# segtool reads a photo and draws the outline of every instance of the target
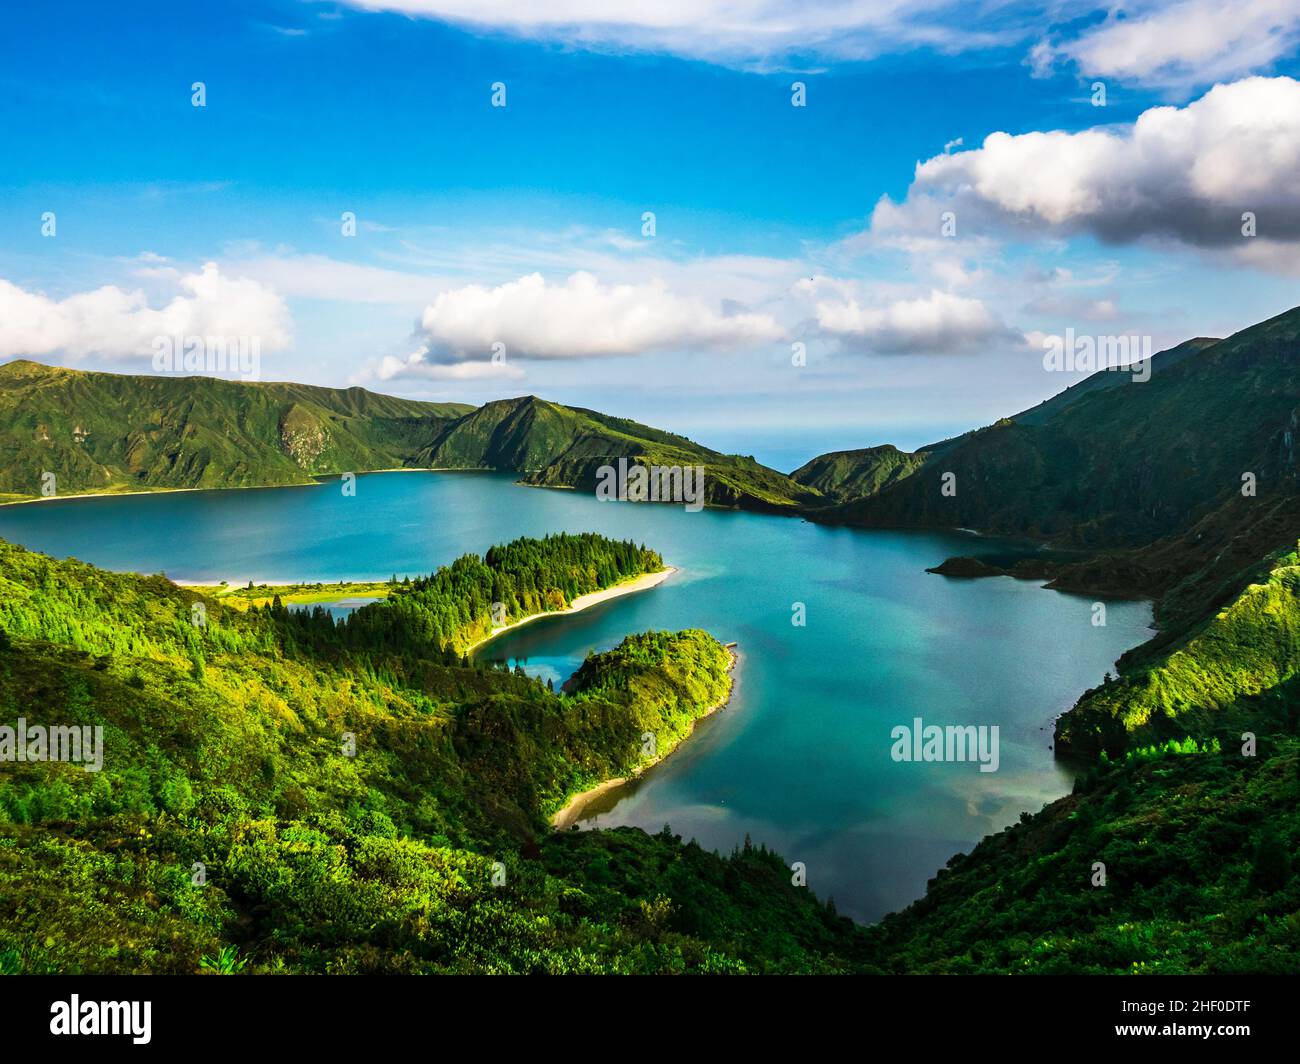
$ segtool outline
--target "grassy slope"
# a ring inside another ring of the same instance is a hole
[[[1057,723],[1057,742],[1075,751],[1095,754],[1105,749],[1114,756],[1133,746],[1192,735],[1203,737],[1222,735],[1225,743],[1244,729],[1284,725],[1294,712],[1290,683],[1300,668],[1300,556],[1294,550],[1278,556],[1262,582],[1249,585],[1229,604],[1189,631],[1152,660],[1121,669],[1121,677],[1092,692]]]
[[[19,360],[0,367],[0,502],[39,496],[44,471],[56,473],[58,494],[176,488],[210,488],[307,483],[315,475],[385,468],[486,468],[520,472],[530,484],[592,490],[598,467],[622,457],[660,465],[705,465],[706,501],[713,505],[792,511],[797,504],[817,504],[821,494],[747,457],[722,455],[680,436],[624,419],[527,397],[490,403],[477,410],[462,404],[424,403],[375,394],[359,388],[341,390],[286,383],[239,383],[208,378],[136,376],[75,371]]]
[[[294,635],[300,625],[277,610],[238,610],[206,598],[207,628],[188,623],[198,593],[152,578],[112,574],[0,544],[0,719],[104,725],[108,756],[100,774],[54,763],[7,764],[0,776],[0,971],[195,971],[206,965],[255,971],[635,971],[834,970],[860,954],[862,934],[792,885],[781,861],[761,851],[720,858],[673,838],[632,831],[546,838],[546,815],[592,779],[624,774],[640,762],[643,731],[679,732],[727,682],[725,651],[702,631],[639,637],[584,667],[586,678],[571,695],[558,696],[523,676],[451,666],[399,649],[330,648],[314,652]],[[356,756],[343,755],[343,733],[355,735]],[[206,866],[206,884],[192,884],[193,863]]]
[[[82,372],[17,361],[0,366],[0,492],[15,497],[39,496],[43,471],[56,473],[58,494],[157,488],[210,488],[311,482],[312,475],[409,465],[422,444],[451,420],[472,409],[460,404],[429,404],[379,395],[357,388],[339,390],[293,384],[233,382],[201,377],[154,377]]]
[[[200,593],[220,600],[227,604],[241,609],[272,604],[277,597],[284,604],[315,604],[353,598],[382,598],[393,592],[395,586],[392,581],[364,582],[341,582],[335,583],[318,583],[285,585],[221,586],[191,585]]]
[[[1239,495],[1244,471],[1257,475],[1259,505],[1294,492],[1296,414],[1300,401],[1300,377],[1294,360],[1300,338],[1300,310],[1294,310],[1176,359],[1167,369],[1158,357],[1150,381],[1095,388],[1055,407],[1051,416],[1009,418],[938,447],[920,470],[871,497],[829,512],[826,517],[855,525],[971,526],[987,532],[1049,540],[1059,545],[1106,549],[1142,546],[1166,536],[1180,534]],[[948,498],[939,491],[943,472],[956,474],[957,494]]]
[[[792,480],[818,491],[831,503],[841,503],[877,494],[884,488],[909,476],[925,462],[927,451],[903,452],[890,444],[876,447],[827,453],[813,459],[790,474]]]
[[[616,465],[619,457],[662,466],[704,465],[707,502],[712,505],[791,511],[797,503],[815,503],[819,494],[745,456],[722,455],[675,434],[579,408],[572,408],[531,397],[491,402],[449,427],[419,457],[420,463],[437,468],[490,468],[523,472],[525,484],[593,491],[601,465]]]

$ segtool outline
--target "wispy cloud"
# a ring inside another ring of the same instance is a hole
[[[806,67],[808,59],[867,59],[902,49],[925,47],[950,54],[1019,41],[1043,24],[1042,10],[1033,5],[965,4],[947,0],[806,0],[796,5],[778,0],[673,0],[655,5],[636,0],[566,0],[545,4],[516,0],[345,0],[350,7],[370,11],[384,11],[453,23],[472,30],[497,32],[602,51],[659,52],[743,67]]]
[[[1300,41],[1300,7],[1292,0],[1184,0],[1170,4],[1161,0],[1139,0],[1111,10],[1106,20],[1057,45],[1041,40],[1031,52],[1031,62],[1039,72],[1056,59],[1072,60],[1083,75],[1115,78],[1146,85],[1188,88],[1270,71],[1279,59],[1294,52]]]

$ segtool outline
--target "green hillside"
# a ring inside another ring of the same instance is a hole
[[[243,487],[310,483],[315,476],[388,468],[491,469],[519,473],[529,485],[594,490],[598,469],[624,458],[644,465],[703,466],[706,504],[792,513],[797,505],[818,505],[820,493],[746,457],[723,455],[677,435],[624,419],[528,397],[491,402],[478,409],[462,404],[427,403],[381,395],[358,388],[332,389],[286,383],[246,383],[199,377],[165,377],[82,372],[18,360],[0,366],[0,502],[40,497],[43,473],[54,472],[58,495],[155,489]]]
[[[675,434],[580,408],[571,408],[530,396],[489,403],[447,427],[430,447],[418,455],[418,464],[436,468],[487,468],[522,472],[524,484],[594,491],[601,466],[616,466],[620,457],[645,466],[704,466],[705,502],[710,505],[793,512],[795,505],[817,503],[820,494],[747,457],[723,455]]]
[[[428,596],[403,585],[355,626],[272,606],[236,609],[160,578],[114,574],[0,543],[0,716],[6,723],[98,725],[104,729],[103,769],[40,760],[7,764],[0,776],[0,972],[622,972],[842,970],[861,954],[862,933],[791,882],[783,861],[758,848],[719,858],[664,832],[550,833],[546,819],[570,794],[642,763],[644,731],[661,735],[661,753],[729,686],[727,652],[704,632],[648,633],[585,663],[580,680],[563,696],[520,674],[471,667],[449,646],[401,636],[412,626],[372,623],[401,599],[409,615]],[[531,561],[530,573],[560,573],[575,551],[613,562],[622,548],[596,536],[517,542],[487,556]],[[206,625],[192,624],[194,604],[204,605]]]
[[[1300,554],[1293,550],[1279,556],[1261,582],[1249,584],[1230,603],[1189,630],[1152,659],[1121,668],[1119,678],[1086,695],[1057,725],[1057,744],[1063,749],[1094,754],[1104,750],[1119,756],[1128,748],[1194,735],[1203,738],[1213,736],[1230,742],[1245,730],[1286,727],[1299,724],[1293,680],[1300,669]]]
[[[160,377],[75,371],[19,360],[0,366],[0,496],[39,497],[44,472],[54,472],[58,494],[167,488],[214,488],[307,483],[317,474],[410,466],[420,447],[449,421],[472,409],[460,404],[431,404],[378,395],[356,387],[344,390],[280,383],[246,383],[199,377]]]
[[[1039,424],[1049,421],[1068,406],[1090,394],[1105,389],[1121,387],[1133,381],[1134,372],[1101,370],[1029,409],[1012,416],[1013,421],[1023,424]],[[1221,340],[1202,337],[1192,339],[1167,350],[1153,354],[1151,361],[1151,372],[1163,374],[1181,362],[1196,355]]]
[[[910,475],[924,463],[928,453],[924,450],[913,453],[901,451],[891,444],[868,448],[833,452],[818,456],[790,474],[792,480],[818,491],[831,503],[841,503],[877,494],[882,489]]]
[[[873,496],[818,514],[818,518],[865,526],[970,527],[989,533],[1045,540],[1061,546],[1106,550],[1137,547],[1183,532],[1240,496],[1244,473],[1255,475],[1257,505],[1294,493],[1297,410],[1300,406],[1300,380],[1295,361],[1300,338],[1300,310],[1294,310],[1215,343],[1197,340],[1156,358],[1150,380],[1138,384],[1123,374],[1105,373],[1092,386],[1077,386],[1075,395],[937,446],[919,469]],[[956,495],[941,493],[943,473],[955,474]]]

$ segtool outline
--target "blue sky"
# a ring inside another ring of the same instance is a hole
[[[261,376],[473,402],[529,392],[647,421],[787,467],[830,447],[923,443],[1037,402],[1076,378],[1043,368],[1044,338],[1064,332],[1148,336],[1157,350],[1192,335],[1222,335],[1295,306],[1300,210],[1300,86],[1295,81],[1297,16],[1276,0],[1128,4],[1119,14],[1088,4],[916,4],[699,0],[640,13],[644,5],[377,0],[346,4],[284,1],[202,5],[53,3],[7,12],[0,71],[0,355],[121,372],[155,372],[152,341],[162,332],[258,337]],[[1256,235],[1241,233],[1243,211],[1257,215]],[[792,83],[805,85],[806,106],[792,107]],[[506,106],[492,107],[493,83],[505,84]],[[356,235],[343,235],[343,212],[356,214]]]

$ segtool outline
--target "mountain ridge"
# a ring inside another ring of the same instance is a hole
[[[625,460],[645,465],[706,467],[704,501],[708,505],[794,512],[800,505],[820,503],[820,493],[744,456],[725,455],[681,436],[627,419],[526,395],[475,406],[404,399],[358,388],[337,389],[284,382],[240,382],[200,376],[175,377],[104,373],[15,360],[0,367],[0,496],[15,501],[40,497],[43,473],[54,472],[59,496],[119,491],[305,484],[325,475],[383,469],[494,469],[518,473],[526,484],[593,490],[601,467]]]

